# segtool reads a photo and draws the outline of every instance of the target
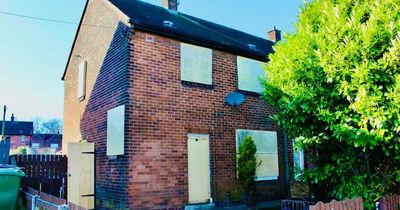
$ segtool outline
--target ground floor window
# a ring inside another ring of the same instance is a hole
[[[293,142],[293,153],[294,171],[294,176],[295,180],[299,180],[301,175],[301,173],[304,169],[304,151],[296,148],[295,142]]]
[[[257,148],[256,156],[258,161],[262,162],[261,163],[256,172],[256,181],[270,180],[274,180],[278,179],[279,173],[278,155],[277,138],[277,132],[273,131],[251,130],[241,129],[236,129],[236,152],[238,152],[238,148],[241,143],[246,136],[251,136]]]

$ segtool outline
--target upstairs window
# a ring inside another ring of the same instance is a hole
[[[25,142],[26,138],[26,136],[25,135],[21,135],[20,140],[22,141],[20,142]]]
[[[248,130],[241,129],[236,129],[236,152],[238,152],[238,146],[243,142],[244,137],[248,136],[252,137],[257,149],[256,155],[257,161],[261,162],[260,166],[257,168],[255,181],[259,181],[270,180],[274,180],[278,179],[279,173],[277,138],[277,133],[273,131]]]
[[[77,97],[78,95],[78,100],[81,101],[85,99],[86,91],[86,79],[87,67],[87,63],[86,61],[82,61],[79,65],[78,76],[78,90]]]
[[[203,84],[208,85],[212,85],[212,50],[210,49],[192,45],[183,43],[181,43],[181,80],[184,81]]]
[[[240,90],[258,93],[261,93],[263,90],[263,86],[259,83],[259,78],[264,78],[265,76],[265,72],[261,65],[262,65],[262,63],[258,61],[238,56],[237,59],[238,82],[238,89]]]

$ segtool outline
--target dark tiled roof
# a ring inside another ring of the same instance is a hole
[[[62,141],[62,134],[34,134],[31,139],[31,143],[39,143],[40,147],[50,147],[52,143],[53,144],[58,144],[60,148],[61,147]]]
[[[190,43],[196,45],[217,49],[239,55],[263,61],[267,61],[267,55],[273,51],[272,47],[274,42],[258,37],[227,27],[204,20],[182,13],[170,10],[138,0],[108,0],[131,19],[128,21],[137,29],[169,37],[184,42]],[[63,81],[70,61],[80,27],[79,27],[75,37],[74,41],[62,78]],[[79,24],[81,25],[87,6],[87,2]],[[171,23],[171,27],[165,26]]]
[[[33,122],[17,121],[5,121],[5,135],[32,135],[33,131]],[[1,133],[2,122],[0,119],[0,135]]]
[[[134,28],[174,38],[181,41],[211,48],[214,48],[240,55],[264,61],[266,61],[268,55],[272,50],[273,42],[230,28],[194,17],[144,2],[136,0],[109,0],[114,5],[130,18],[130,23],[134,25]],[[169,24],[171,27],[165,26]]]

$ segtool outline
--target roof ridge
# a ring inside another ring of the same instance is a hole
[[[214,30],[211,28],[203,24],[199,23],[196,21],[188,17],[185,17],[185,15],[181,16],[188,20],[194,22],[198,24],[202,27],[207,29],[215,33],[219,34],[224,37],[231,40],[248,48],[249,47],[248,45],[253,43],[244,43],[237,40],[228,36],[221,32]],[[255,49],[250,49],[256,51],[261,51],[257,48]],[[226,27],[222,25],[213,23],[214,24],[216,25]],[[225,27],[227,28],[231,29],[233,28]],[[236,30],[236,31],[241,32],[241,31]],[[183,14],[185,13],[181,13],[179,14]],[[199,19],[198,17],[197,19]],[[201,18],[200,20],[202,20]],[[208,22],[210,21],[206,21]],[[233,30],[235,30],[234,28]],[[242,33],[244,33],[243,31]],[[249,35],[251,35],[250,33]],[[261,37],[260,39],[262,39]],[[210,22],[211,23],[213,22]]]
[[[254,38],[259,39],[264,41],[268,41],[272,43],[273,43],[273,42],[265,38],[254,35],[240,30],[235,28],[223,25],[218,23],[212,22],[208,20],[202,19],[188,14],[179,12],[181,14],[185,16],[189,16],[188,17],[200,20],[204,22],[206,22],[213,25],[219,26],[224,28],[233,30],[237,32],[245,34],[253,37]]]

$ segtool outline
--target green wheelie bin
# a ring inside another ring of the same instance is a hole
[[[26,175],[25,174],[21,169],[15,166],[9,165],[0,164],[0,209],[3,210],[15,210],[17,206],[17,201],[19,193],[21,178]]]

